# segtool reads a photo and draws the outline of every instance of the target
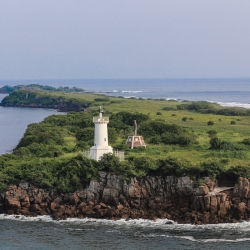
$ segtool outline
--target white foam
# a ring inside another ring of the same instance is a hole
[[[226,238],[218,239],[196,239],[192,236],[173,236],[176,238],[180,238],[195,242],[203,243],[207,243],[224,242],[233,242],[231,243],[237,242],[241,242],[250,241],[250,238],[245,238],[229,239],[224,239]]]
[[[143,91],[135,91],[125,90],[120,91],[123,93],[141,93]]]
[[[167,229],[172,228],[176,230],[189,230],[193,231],[208,230],[234,230],[248,232],[250,233],[250,222],[232,223],[210,224],[199,225],[187,224],[179,224],[170,220],[166,219],[158,219],[155,221],[144,219],[132,219],[128,221],[124,219],[116,220],[98,219],[90,218],[85,218],[81,219],[75,218],[69,218],[65,220],[53,220],[51,216],[46,216],[28,217],[21,215],[12,215],[0,214],[0,220],[8,220],[31,221],[35,221],[39,222],[46,221],[57,223],[77,224],[94,223],[99,223],[105,225],[114,225],[129,226],[127,227],[134,226],[140,227],[161,228],[165,228]]]
[[[124,96],[124,98],[136,98],[137,99],[139,97],[133,96]]]
[[[243,108],[250,109],[250,104],[248,103],[232,102],[217,102],[218,104],[224,107],[239,107]]]
[[[166,98],[167,101],[180,101],[180,99],[172,98]]]
[[[11,220],[28,221],[53,221],[52,217],[50,216],[43,216],[29,217],[22,215],[12,215],[0,214],[0,220]]]

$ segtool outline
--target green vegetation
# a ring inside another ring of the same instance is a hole
[[[88,112],[75,112],[47,117],[44,121],[38,124],[30,124],[13,153],[0,156],[0,190],[5,188],[9,184],[17,184],[24,180],[43,187],[56,187],[63,192],[69,192],[85,187],[91,179],[98,178],[98,170],[104,170],[111,171],[123,175],[126,180],[134,176],[159,175],[175,175],[179,176],[188,175],[199,183],[203,177],[236,179],[239,175],[250,177],[250,167],[249,163],[250,157],[250,116],[246,109],[227,109],[231,112],[224,112],[225,109],[216,104],[204,102],[182,102],[159,100],[130,99],[82,93],[69,93],[21,90],[13,92],[3,100],[3,104],[13,105],[32,104],[76,105],[80,108],[87,108]],[[113,149],[125,150],[125,161],[121,162],[113,155],[106,155],[98,162],[85,158],[82,154],[82,150],[88,150],[93,144],[94,127],[92,117],[98,115],[99,105],[104,105],[106,111],[105,116],[109,116],[110,120],[108,127],[109,131],[109,141]],[[139,148],[129,149],[125,143],[127,136],[133,134],[134,119],[138,125],[138,134],[143,135],[147,145],[147,148]],[[213,126],[208,126],[208,122],[213,122]],[[238,122],[232,124],[232,120]]]
[[[44,92],[40,91],[36,92],[28,90],[22,90],[18,91],[10,92],[9,96],[5,97],[2,101],[1,105],[6,106],[21,106],[42,107],[57,108],[61,110],[62,111],[74,110],[78,111],[89,106],[90,102],[87,101],[82,98],[69,97],[64,94],[66,93],[60,93],[60,95],[55,95],[55,92]]]
[[[51,91],[56,92],[54,91],[61,92],[80,92],[84,91],[83,89],[75,87],[70,88],[68,87],[62,87],[56,88],[51,86],[35,84],[30,84],[26,85],[22,85],[12,86],[6,85],[0,88],[0,93],[10,93],[14,91],[21,90],[30,90],[35,91],[42,90]]]

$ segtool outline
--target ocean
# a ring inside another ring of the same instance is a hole
[[[250,244],[250,222],[245,222],[234,224],[199,225],[166,224],[167,220],[150,221],[146,220],[131,220],[127,222],[123,220],[115,221],[87,219],[69,219],[65,221],[52,221],[50,217],[27,218],[22,216],[12,216],[0,215],[0,249],[8,250],[53,249],[71,250],[86,249],[169,249],[241,249],[248,248]],[[74,86],[83,88],[88,91],[92,91],[109,95],[129,97],[134,96],[138,98],[158,98],[195,101],[202,100],[219,103],[225,106],[233,106],[250,108],[250,79],[181,79],[165,80],[161,79],[141,80],[134,80],[78,80],[0,81],[0,86],[36,83],[55,87],[64,86]],[[28,124],[41,121],[47,116],[59,113],[46,109],[18,108],[8,108],[0,107],[0,122],[1,126],[0,135],[1,140],[0,147],[0,155],[13,149],[21,138]],[[0,95],[1,100],[5,95]]]
[[[248,249],[250,242],[250,223],[245,222],[234,224],[201,225],[199,226],[192,225],[172,224],[166,224],[167,220],[150,221],[141,219],[128,221],[122,220],[115,221],[98,219],[70,219],[63,221],[52,221],[50,217],[41,217],[31,218],[20,216],[8,216],[0,215],[0,250],[58,250],[83,250],[105,249],[110,250],[122,250],[126,249],[130,250],[141,250],[186,249],[198,250],[217,249],[223,250],[228,249],[232,250],[237,249]]]
[[[8,153],[12,151],[17,145],[19,141],[22,137],[28,125],[32,123],[36,123],[42,121],[46,117],[53,114],[58,114],[57,110],[42,109],[28,108],[8,107],[4,107],[0,106],[0,141],[1,139],[0,148],[0,154]],[[0,94],[0,102],[7,95]]]
[[[134,97],[143,98],[158,98],[182,100],[198,101],[203,100],[220,103],[225,106],[241,106],[250,108],[250,78],[244,78],[240,79],[132,79],[88,80],[56,80],[12,81],[0,81],[0,86],[9,85],[28,84],[33,83],[57,87],[62,86],[80,87],[86,90],[114,96]]]

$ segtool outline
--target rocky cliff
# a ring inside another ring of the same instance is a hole
[[[182,223],[191,223],[200,224],[211,223],[234,222],[250,219],[250,183],[248,179],[240,178],[234,188],[215,188],[216,183],[207,178],[204,185],[195,187],[193,181],[188,177],[178,177],[170,176],[164,177],[150,176],[142,178],[133,178],[128,182],[124,181],[121,176],[105,172],[99,172],[100,177],[99,181],[93,180],[86,189],[77,191],[74,193],[60,194],[55,189],[46,190],[35,187],[26,183],[22,183],[18,186],[9,186],[5,192],[1,193],[0,200],[0,213],[23,215],[29,216],[46,215],[50,215],[55,219],[64,219],[70,217],[76,217],[80,218],[89,217],[95,218],[118,219],[122,218],[127,219],[143,218],[148,219],[167,218]]]

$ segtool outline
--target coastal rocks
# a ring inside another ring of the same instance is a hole
[[[207,185],[201,185],[203,186],[198,186],[195,190],[195,194],[198,196],[203,196],[208,194],[209,193],[209,189]]]
[[[149,176],[141,178],[133,178],[128,182],[124,181],[121,176],[111,173],[101,171],[99,181],[92,180],[87,188],[83,190],[79,190],[73,193],[59,194],[55,189],[47,190],[41,189],[24,182],[17,186],[9,186],[0,196],[0,212],[10,214],[22,214],[27,216],[46,215],[50,215],[55,219],[64,219],[72,217],[84,218],[87,217],[113,219],[117,220],[122,218],[127,220],[141,218],[154,220],[158,218],[173,220],[182,223],[204,224],[208,223],[235,222],[241,220],[250,218],[250,200],[249,196],[250,184],[249,180],[244,178],[239,179],[233,190],[228,189],[221,192],[213,190],[215,183],[208,178],[204,179],[205,184],[195,187],[193,182],[189,177],[159,176]]]

